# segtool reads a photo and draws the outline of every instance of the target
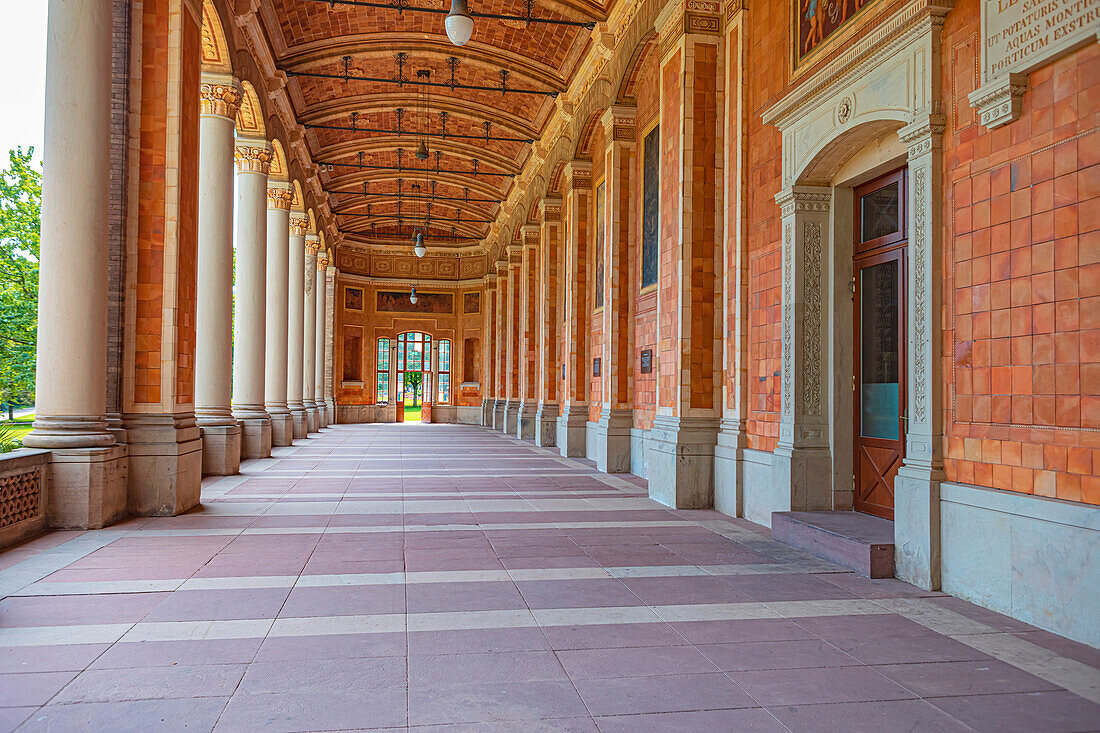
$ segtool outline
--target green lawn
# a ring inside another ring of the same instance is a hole
[[[19,441],[19,445],[14,447],[20,447],[22,439],[30,432],[34,418],[34,414],[24,416],[12,421],[0,421],[0,428],[10,429],[10,434],[5,430],[1,432],[8,433],[3,436],[5,442],[11,440]],[[0,452],[3,452],[1,448]]]
[[[419,421],[421,418],[421,406],[412,407],[411,405],[406,404],[404,407],[404,421],[408,422],[415,421]]]

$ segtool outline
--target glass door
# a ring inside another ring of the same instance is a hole
[[[894,480],[903,460],[906,419],[906,281],[905,170],[899,170],[856,190],[855,296],[854,381],[855,482],[854,509],[892,520],[894,508]]]

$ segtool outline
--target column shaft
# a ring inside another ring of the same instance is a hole
[[[271,419],[264,407],[266,312],[266,209],[267,174],[270,162],[270,148],[266,141],[244,142],[239,140],[236,148],[238,205],[236,228],[236,277],[234,317],[233,414],[242,424],[242,458],[258,458],[271,456]]]
[[[290,446],[293,440],[292,417],[287,403],[288,389],[288,336],[286,326],[288,314],[288,297],[287,290],[289,267],[290,212],[294,193],[288,184],[268,187],[266,278],[267,304],[265,325],[266,331],[265,368],[265,407],[272,419],[272,446]]]
[[[234,124],[240,93],[235,80],[204,77],[202,88],[203,112],[200,123],[197,283],[202,296],[196,302],[196,375],[195,386],[196,420],[202,430],[204,474],[229,475],[237,473],[239,467],[241,430],[231,411],[232,377],[233,228]]]
[[[317,297],[316,292],[316,272],[317,254],[319,250],[319,239],[314,235],[307,235],[304,268],[304,300],[303,321],[304,327],[303,350],[302,394],[307,416],[307,432],[312,433],[318,430],[318,416],[315,398],[316,322]]]
[[[565,366],[562,391],[562,408],[558,423],[557,446],[563,456],[584,456],[586,452],[586,435],[588,415],[588,382],[590,331],[588,304],[589,243],[591,223],[591,162],[575,160],[565,166],[566,252],[564,280],[565,314],[561,358]]]
[[[305,262],[306,245],[305,240],[308,220],[303,212],[294,212],[291,218],[289,248],[288,299],[288,321],[286,326],[288,337],[288,370],[287,381],[288,407],[291,412],[294,439],[305,438],[308,431],[308,418],[303,399],[304,342]]]
[[[327,254],[323,252],[317,257],[315,284],[314,288],[316,297],[315,312],[314,398],[318,413],[318,429],[327,425],[325,398],[325,348],[326,332],[325,325],[326,303],[326,274],[328,262]]]
[[[558,328],[561,312],[560,300],[559,271],[562,203],[560,197],[547,195],[541,200],[539,209],[541,222],[537,260],[538,277],[537,284],[537,296],[538,308],[536,345],[537,373],[537,397],[536,428],[535,441],[540,447],[556,447],[558,407],[558,389],[560,377],[558,356],[559,348]]]
[[[504,310],[505,316],[504,325],[507,333],[505,341],[505,389],[506,399],[504,425],[504,431],[512,435],[516,434],[518,427],[518,416],[520,401],[520,345],[521,307],[520,294],[521,290],[520,275],[523,248],[521,244],[512,244],[507,247],[508,264],[506,292],[507,302]]]
[[[335,374],[335,329],[337,268],[331,264],[326,268],[325,288],[326,298],[324,352],[324,396],[326,408],[326,426],[337,422],[334,394]]]

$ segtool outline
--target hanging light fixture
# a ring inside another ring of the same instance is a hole
[[[419,258],[425,257],[426,251],[426,247],[424,243],[423,232],[418,232],[416,236],[416,243],[414,249],[415,254]]]
[[[409,298],[412,304],[416,304],[418,300],[414,285],[411,289]]]
[[[465,45],[469,40],[472,34],[474,25],[473,20],[469,14],[467,0],[452,0],[450,10],[445,20],[445,25],[447,36],[453,44],[460,47]]]

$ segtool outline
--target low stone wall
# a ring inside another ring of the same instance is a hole
[[[376,404],[372,405],[337,405],[337,424],[388,423],[396,422],[396,411],[395,406],[386,404]],[[432,407],[432,423],[452,423],[476,425],[481,424],[482,410],[481,406],[463,406],[440,405]]]
[[[50,452],[45,450],[22,449],[0,455],[0,550],[20,543],[43,533],[47,526],[47,485],[49,472]]]

